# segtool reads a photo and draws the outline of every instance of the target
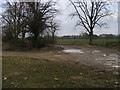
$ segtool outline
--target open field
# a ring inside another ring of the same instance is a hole
[[[118,68],[114,68],[104,65],[105,63],[109,63],[105,60],[95,60],[101,58],[105,59],[109,57],[109,55],[117,54],[117,51],[104,48],[99,48],[91,46],[85,47],[87,46],[67,45],[61,45],[64,49],[78,49],[84,52],[85,53],[66,53],[61,50],[63,49],[60,49],[56,50],[57,47],[56,47],[54,51],[52,47],[52,50],[43,49],[35,51],[3,51],[3,60],[2,58],[3,66],[3,88],[103,88],[114,88],[117,84],[118,86],[118,75],[115,70]],[[60,45],[56,45],[57,46],[61,47],[60,46]],[[104,55],[105,53],[106,57],[102,55]],[[94,51],[96,50],[97,52]]]
[[[40,59],[21,58],[13,57],[3,57],[3,88],[60,88],[58,87],[63,88],[89,88],[100,87],[113,88],[116,81],[117,81],[117,77],[111,73],[109,72],[95,72],[93,68],[87,67],[83,65],[77,64],[70,64],[68,65],[64,63],[61,63],[52,61],[48,61]]]
[[[115,47],[120,45],[120,40],[116,39],[96,39],[94,40],[93,41],[93,45],[100,46],[113,47]],[[58,39],[56,43],[59,44],[68,44],[71,45],[69,44],[74,45],[88,45],[89,41],[88,39]]]
[[[120,86],[120,64],[119,66],[120,61],[119,59],[120,53],[119,48],[120,50],[120,33],[118,33],[117,20],[116,15],[117,17],[117,3],[112,3],[106,2],[109,0],[95,1],[90,0],[89,2],[78,0],[32,0],[32,2],[24,2],[12,0],[5,0],[5,2],[1,2],[0,5],[1,20],[0,25],[1,28],[0,33],[0,66],[0,76],[1,78],[0,83],[3,89],[10,89],[14,88],[18,89],[31,88],[37,88],[41,90],[41,88],[56,88],[60,89],[65,88],[77,88],[78,90],[84,88],[98,88],[105,89],[109,88],[113,90],[117,90]],[[106,24],[110,24],[109,26]]]

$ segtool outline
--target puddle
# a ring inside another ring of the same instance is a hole
[[[109,63],[106,63],[107,66],[111,66],[113,64]]]
[[[61,55],[53,55],[56,56],[63,56]]]
[[[68,50],[63,50],[64,52],[69,53],[85,53],[83,51],[76,49],[66,49]]]
[[[102,51],[98,50],[95,50],[91,53],[100,53]]]
[[[115,65],[111,67],[115,68],[120,68],[120,66],[118,65]]]

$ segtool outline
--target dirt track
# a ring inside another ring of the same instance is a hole
[[[70,61],[73,61],[75,63],[79,63],[79,64],[94,68],[95,69],[102,70],[106,70],[111,69],[111,66],[109,65],[104,65],[106,64],[112,64],[116,65],[117,63],[118,62],[114,62],[117,59],[116,56],[114,56],[110,58],[109,57],[109,55],[117,55],[118,53],[118,51],[116,50],[114,50],[103,48],[90,46],[86,47],[74,45],[55,45],[58,47],[62,47],[64,49],[77,49],[82,51],[85,53],[68,53],[61,51],[43,51],[45,52],[40,51],[24,52],[8,51],[3,51],[3,56],[11,56],[24,57],[38,59],[42,59],[47,60],[64,62],[65,61],[70,63]],[[107,57],[108,58],[110,59],[112,59],[107,61]],[[99,59],[103,59],[104,60],[99,60]],[[109,63],[108,62],[108,61],[112,61]],[[113,60],[114,58],[115,60]],[[113,67],[112,69],[114,69]]]

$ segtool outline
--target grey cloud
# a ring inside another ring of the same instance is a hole
[[[71,20],[71,17],[69,15],[72,11],[73,13],[74,8],[73,10],[72,6],[69,6],[69,4],[68,0],[59,0],[59,7],[58,5],[59,9],[63,12],[60,12],[63,14],[56,16],[58,17],[57,20],[58,18],[61,22],[61,30],[59,30],[58,34],[59,36],[68,35],[73,35],[71,34],[75,35],[79,35],[81,31],[85,30],[84,29],[80,27],[79,27],[75,30],[74,30],[77,19],[78,18],[74,19]],[[99,35],[100,34],[105,34],[103,33],[108,34],[106,33],[111,34],[109,33],[114,34],[118,34],[118,21],[117,14],[118,12],[117,3],[113,2],[115,3],[110,4],[113,6],[110,7],[111,11],[113,11],[115,13],[112,17],[105,19],[102,20],[102,22],[104,22],[108,23],[108,28],[100,28],[96,27],[95,30],[95,32],[94,33]]]

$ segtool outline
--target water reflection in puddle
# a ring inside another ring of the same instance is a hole
[[[61,55],[53,55],[56,56],[63,56]]]
[[[100,53],[102,51],[97,50],[95,50],[91,53]]]
[[[94,50],[92,51],[86,51],[89,53],[93,53],[93,54],[102,52],[99,50]]]
[[[118,65],[115,65],[111,67],[115,68],[120,68],[120,66]]]
[[[64,52],[69,53],[85,53],[83,51],[76,49],[66,49],[68,50],[63,50]]]

